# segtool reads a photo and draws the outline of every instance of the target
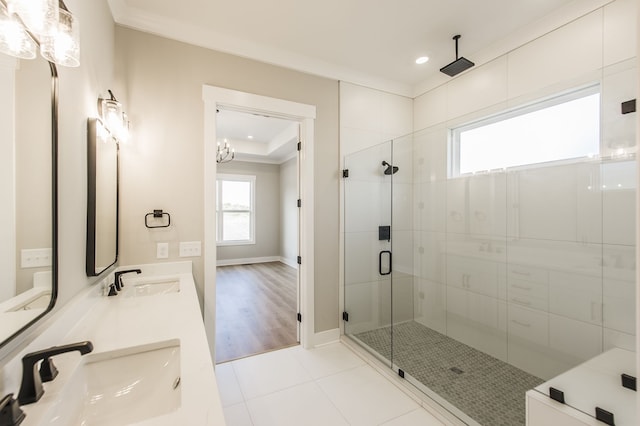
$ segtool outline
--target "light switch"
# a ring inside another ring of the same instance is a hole
[[[190,242],[180,242],[180,250],[179,257],[197,257],[201,256],[201,241],[192,241]]]
[[[165,242],[161,243],[157,243],[157,252],[156,256],[158,259],[162,259],[170,257],[169,256],[169,243]]]
[[[52,265],[52,248],[41,248],[39,249],[25,249],[21,250],[21,268],[28,268],[47,267]]]

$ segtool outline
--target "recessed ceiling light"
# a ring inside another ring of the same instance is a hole
[[[424,56],[417,58],[415,62],[417,63],[415,64],[423,64],[427,62],[428,62],[429,58],[426,56]]]
[[[253,136],[252,135],[248,135],[248,139],[253,139]]]

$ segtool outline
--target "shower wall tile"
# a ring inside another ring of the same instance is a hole
[[[599,276],[593,276],[563,271],[549,270],[549,312],[564,317],[600,326],[602,322],[602,278]]]
[[[636,290],[635,281],[622,280],[609,278],[604,280],[603,293],[603,323],[606,328],[629,334],[635,334],[635,292]]]
[[[609,4],[604,7],[604,52],[603,57],[604,65],[616,63],[626,59],[635,57],[637,53],[636,49],[637,43],[637,38],[633,29],[636,28],[637,18],[637,2],[633,0],[618,0]]]
[[[414,295],[415,291],[414,286],[414,276],[400,273],[394,273],[391,286],[392,295],[393,317],[393,323],[412,321],[415,316]]]
[[[503,172],[494,174],[463,177],[448,180],[446,188],[447,198],[446,204],[447,210],[447,231],[451,233],[467,233],[488,236],[505,236],[507,224],[506,211],[506,176]]]
[[[606,157],[614,156],[618,157],[622,155],[637,152],[635,133],[636,127],[636,114],[621,114],[621,103],[637,97],[637,73],[636,60],[634,59],[605,68],[601,90],[601,131],[602,135],[601,148],[601,156]]]
[[[519,239],[517,240],[509,240],[507,244],[507,259],[509,263],[550,271],[563,271],[569,273],[587,275],[598,278],[602,278],[602,245],[560,241],[550,241],[530,239]]]
[[[446,286],[440,283],[420,278],[417,278],[416,283],[414,296],[415,306],[415,315],[414,320],[442,334],[446,334]]]
[[[447,97],[446,102],[447,114],[447,119],[452,119],[463,116],[505,101],[507,100],[507,56],[502,56],[498,58],[474,69],[474,72],[465,74],[451,81],[447,85]]]
[[[377,132],[381,132],[382,128],[380,124],[382,113],[380,109],[382,106],[382,100],[380,96],[380,91],[367,88],[363,86],[340,82],[340,118],[341,126],[360,129],[372,130]]]
[[[602,224],[601,192],[598,185],[600,172],[598,164],[578,163],[569,165],[539,168],[533,168],[508,173],[507,193],[508,197],[506,204],[512,211],[507,213],[507,231],[509,236],[524,238],[587,242],[601,242]]]
[[[446,126],[442,125],[415,133],[413,136],[414,149],[413,153],[414,157],[414,174],[417,178],[414,182],[421,182],[447,179],[448,149],[448,137],[449,131]]]
[[[412,230],[414,225],[413,216],[413,184],[409,183],[396,183],[394,180],[392,191],[392,221],[393,229],[397,231],[402,230]]]
[[[391,249],[393,253],[393,270],[409,275],[413,275],[414,268],[413,263],[414,258],[413,254],[414,248],[414,232],[410,230],[401,231],[397,230],[392,230],[392,238]]]
[[[537,345],[513,335],[509,335],[508,342],[508,362],[512,365],[520,369],[544,380],[548,380],[562,373],[576,365],[569,360],[559,357],[557,353],[547,346]]]
[[[415,229],[421,231],[445,232],[446,228],[446,193],[447,181],[436,181],[430,182],[414,183],[414,207]]]
[[[380,115],[380,132],[394,136],[391,137],[396,138],[400,136],[410,134],[413,130],[413,99],[381,91],[379,93],[377,108]]]
[[[572,357],[576,365],[589,359],[601,353],[603,349],[602,342],[602,327],[552,314],[549,317],[549,344],[552,349],[559,352],[562,357]]]
[[[603,240],[607,244],[635,245],[636,209],[635,199],[636,195],[636,165],[635,160],[628,160],[606,163],[602,165],[603,205]]]
[[[447,103],[447,89],[448,85],[442,85],[414,99],[414,107],[413,118],[415,130],[425,129],[446,121],[447,117],[446,107]]]
[[[446,190],[447,195],[446,204],[446,227],[448,233],[457,233],[461,234],[469,232],[468,225],[467,206],[466,197],[467,199],[468,182],[468,178],[455,178],[447,181]]]
[[[468,193],[467,215],[469,222],[469,232],[474,234],[506,236],[506,175],[503,173],[492,173],[494,174],[470,177],[468,181],[469,188]]]
[[[534,93],[548,86],[567,81],[592,70],[598,70],[602,65],[603,40],[602,26],[602,10],[597,10],[539,38],[513,51],[508,54],[508,92],[510,99],[529,93]],[[572,52],[569,57],[566,52]]]
[[[415,233],[416,237],[414,243],[414,267],[415,275],[430,282],[445,283],[446,273],[446,234],[439,232],[427,232],[423,231]]]
[[[340,130],[340,139],[345,142],[341,144],[341,152],[342,160],[352,154],[357,153],[371,147],[373,145],[382,143],[388,141],[389,139],[386,135],[382,135],[374,130],[362,129],[342,126]]]
[[[447,310],[446,323],[448,336],[497,358],[505,361],[507,354],[506,335],[506,303],[493,298],[477,294],[458,288],[447,286],[446,301]]]
[[[413,161],[414,153],[413,136],[407,136],[393,139],[392,148],[392,156],[386,160],[398,168],[398,172],[392,175],[392,180],[394,185],[399,184],[413,184],[414,173],[413,172]]]
[[[536,345],[542,348],[547,348],[549,344],[549,315],[545,312],[520,306],[509,304],[508,311],[508,329],[509,337],[515,337]]]
[[[345,160],[344,166],[349,169],[349,181],[355,180],[362,181],[368,181],[374,183],[381,183],[385,182],[385,175],[383,174],[385,167],[381,164],[383,160],[391,161],[391,142],[385,142],[364,150],[349,155]]]
[[[603,350],[606,351],[613,348],[617,347],[631,351],[636,351],[636,336],[631,334],[624,333],[619,331],[606,328],[604,328],[603,345]]]

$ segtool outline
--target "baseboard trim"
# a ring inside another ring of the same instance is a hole
[[[281,261],[281,257],[277,256],[270,256],[268,257],[245,258],[237,259],[217,260],[217,266],[229,266],[234,265],[253,264],[258,263],[277,262]]]
[[[288,259],[284,257],[280,257],[279,260],[280,262],[293,268],[298,269],[298,265],[296,261],[297,260]]]
[[[298,269],[298,265],[296,261],[280,256],[269,256],[267,257],[247,258],[233,259],[221,260],[217,260],[216,266],[225,266],[242,265],[259,263],[276,262],[280,262],[284,264],[293,268]]]
[[[324,331],[317,333],[315,333],[313,341],[313,346],[318,346],[336,342],[340,341],[340,328],[333,329]]]

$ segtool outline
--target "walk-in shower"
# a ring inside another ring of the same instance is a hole
[[[588,159],[455,176],[451,176],[447,159],[448,130],[441,125],[345,156],[344,165],[349,174],[344,180],[344,333],[466,423],[488,425],[525,425],[525,391],[614,346],[634,345],[635,229],[636,158],[627,156]]]

